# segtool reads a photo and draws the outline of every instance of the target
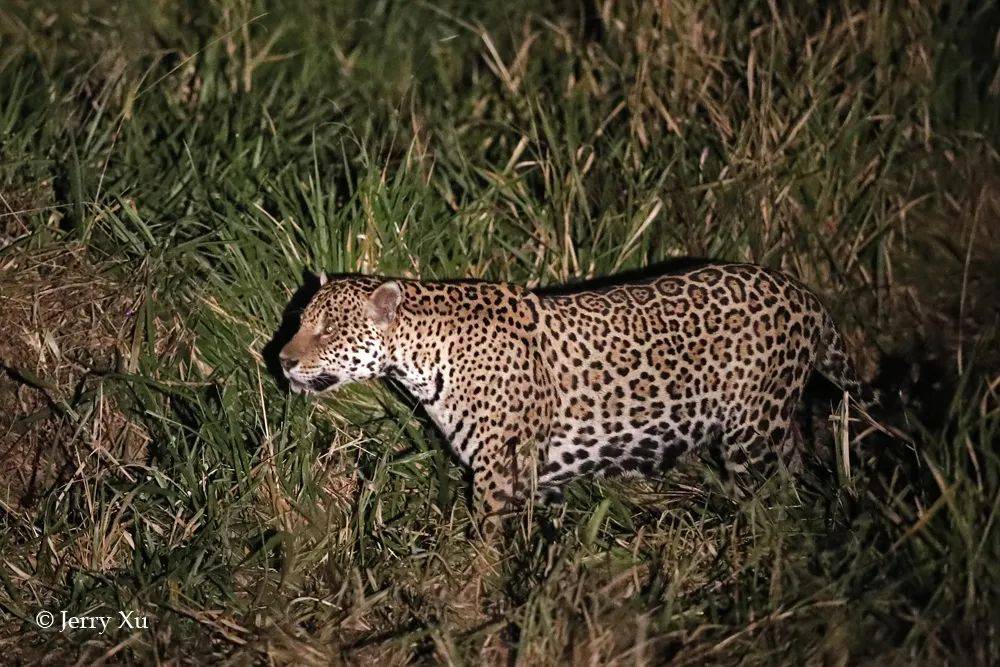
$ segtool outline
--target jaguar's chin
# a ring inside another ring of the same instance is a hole
[[[299,394],[307,394],[312,393],[308,385],[304,383],[302,383],[290,378],[286,378],[288,382],[290,390],[294,393]]]

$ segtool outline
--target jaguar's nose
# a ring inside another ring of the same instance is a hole
[[[283,352],[279,354],[280,365],[283,369],[287,371],[292,369],[298,365],[299,360],[286,354]]]

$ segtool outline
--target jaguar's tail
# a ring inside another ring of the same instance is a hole
[[[816,370],[841,389],[847,392],[853,401],[864,410],[868,410],[880,404],[880,397],[879,392],[859,381],[853,364],[846,350],[843,339],[829,315],[825,316],[823,343],[816,365]]]

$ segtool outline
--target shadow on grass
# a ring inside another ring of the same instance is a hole
[[[274,377],[282,391],[287,391],[289,386],[281,368],[278,354],[285,344],[290,341],[299,329],[301,314],[321,286],[319,277],[303,270],[303,283],[295,292],[283,311],[281,324],[268,343],[262,348],[261,353],[268,371]]]

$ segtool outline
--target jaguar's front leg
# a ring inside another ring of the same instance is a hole
[[[485,533],[495,534],[502,523],[502,519],[520,509],[536,488],[535,468],[536,462],[532,450],[531,442],[508,432],[502,437],[494,437],[480,449],[472,465],[474,494],[478,514]]]

